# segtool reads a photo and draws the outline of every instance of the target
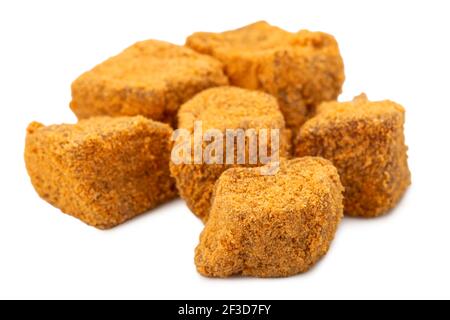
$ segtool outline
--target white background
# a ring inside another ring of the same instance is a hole
[[[449,146],[449,84],[450,66],[448,1],[248,1],[75,1],[0,1],[0,41],[1,167],[0,192],[2,205],[0,211],[0,298],[252,298],[308,298],[450,298],[450,271]],[[38,197],[29,182],[23,163],[24,130],[30,121],[37,120],[47,124],[76,121],[69,108],[71,83],[79,74],[138,40],[155,38],[183,44],[185,37],[195,31],[221,31],[241,26],[262,19],[292,31],[304,28],[332,33],[338,39],[345,64],[347,77],[340,100],[347,100],[364,90],[372,100],[388,98],[400,102],[407,110],[406,132],[413,183],[400,205],[387,216],[372,220],[344,219],[329,254],[312,270],[305,274],[282,279],[254,279],[250,278],[214,279],[203,278],[194,269],[193,254],[202,226],[179,199],[110,231],[99,231],[61,213]]]

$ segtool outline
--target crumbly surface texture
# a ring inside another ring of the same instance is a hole
[[[297,130],[305,121],[317,105],[324,101],[335,100],[341,91],[344,80],[344,69],[337,43],[331,35],[319,32],[312,32],[304,30],[294,33],[288,32],[262,21],[235,30],[219,33],[198,32],[187,38],[186,45],[201,53],[209,54],[223,62],[226,73],[230,80],[230,84],[245,88],[264,91],[277,97],[288,127]]]
[[[343,213],[342,194],[343,189],[336,168],[328,161],[321,158],[306,157],[289,160],[282,160],[277,174],[270,176],[261,176],[259,168],[232,168],[223,173],[216,184],[210,217],[200,237],[200,242],[195,251],[195,263],[199,272],[203,275],[213,277],[225,277],[236,275],[263,277],[277,277],[288,276],[307,271],[328,251]]]
[[[172,126],[176,126],[176,114],[180,105],[197,93],[210,87],[227,84],[228,80],[222,70],[222,64],[212,57],[200,54],[188,48],[154,40],[139,42],[128,48],[118,55],[109,59],[83,74],[73,82],[71,108],[79,119],[95,116],[129,116],[142,115],[149,118],[171,124]]]
[[[176,196],[175,184],[169,173],[169,164],[171,145],[170,138],[172,130],[168,125],[152,121],[140,116],[135,117],[96,117],[71,125],[66,124],[46,126],[36,122],[31,123],[27,130],[25,153],[26,166],[33,186],[41,197],[64,212],[73,216],[92,226],[102,229],[111,228]]]
[[[192,133],[194,129],[194,121],[202,121],[202,130],[216,129],[223,134],[223,141],[225,141],[225,129],[253,129],[257,131],[261,129],[280,129],[279,156],[288,157],[291,150],[291,131],[285,128],[283,116],[279,109],[276,99],[270,95],[262,92],[249,90],[233,87],[218,87],[206,90],[196,96],[181,107],[178,116],[179,127],[187,130]],[[236,166],[251,166],[247,156],[244,164],[210,164],[206,163],[196,164],[174,164],[172,161],[170,166],[172,175],[175,178],[180,195],[186,202],[191,211],[204,221],[208,219],[212,193],[215,182],[226,169]],[[268,148],[270,152],[272,146],[269,141]],[[207,143],[202,146],[204,152],[206,149]],[[246,141],[246,153],[248,150],[248,141]]]
[[[396,205],[411,182],[410,173],[407,162],[407,150],[404,139],[404,108],[398,104],[388,100],[375,102],[370,102],[363,93],[350,102],[339,103],[335,102],[324,103],[318,107],[316,116],[305,123],[301,129],[297,138],[295,152],[297,156],[320,156],[330,160],[338,169],[343,184],[345,188],[345,198],[344,203],[345,213],[352,216],[373,217],[381,215],[387,212]]]

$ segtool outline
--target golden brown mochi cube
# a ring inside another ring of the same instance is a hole
[[[287,126],[295,130],[307,119],[312,109],[321,102],[336,99],[340,92],[344,79],[344,69],[337,43],[331,35],[319,32],[312,32],[304,30],[294,33],[289,32],[261,21],[236,30],[219,33],[198,32],[187,38],[186,45],[201,53],[209,54],[222,61],[225,67],[225,71],[230,80],[230,84],[250,89],[261,90],[276,96],[286,120]]]
[[[115,116],[131,116],[140,115],[175,126],[177,112],[180,105],[197,93],[207,88],[227,84],[228,80],[223,73],[221,63],[209,56],[200,54],[188,48],[154,40],[149,40],[136,43],[119,54],[98,65],[75,80],[72,85],[72,97],[71,108],[79,119],[102,115]]]
[[[404,122],[404,110],[402,106],[389,100],[373,102],[369,101],[363,93],[350,102],[330,102],[322,104],[318,108],[316,116],[305,123],[297,137],[296,152],[297,157],[306,155],[319,156],[331,160],[338,170],[345,189],[344,199],[344,209],[345,213],[352,216],[373,217],[383,214],[395,206],[410,184],[410,173],[407,162],[407,149],[405,145],[403,128]]]
[[[27,130],[25,153],[26,166],[33,186],[41,197],[56,207],[88,224],[101,229],[111,228],[176,196],[175,184],[169,173],[169,162],[171,146],[170,138],[172,131],[168,125],[152,121],[140,116],[135,117],[96,117],[82,121],[74,125],[67,124],[46,126],[36,122],[31,123]]]
[[[244,148],[238,146],[237,138],[234,145],[227,148],[237,155],[237,150],[245,149],[245,159],[238,164],[237,157],[231,163],[226,161],[226,136],[227,130],[241,130],[247,133],[253,130],[258,133],[257,137],[259,150],[266,149],[268,157],[275,156],[277,152],[281,156],[288,157],[291,150],[291,131],[285,128],[285,124],[283,116],[274,97],[266,93],[233,87],[218,87],[203,91],[181,106],[178,116],[179,130],[184,130],[192,137],[195,131],[195,123],[201,122],[201,128],[205,137],[208,132],[217,132],[222,140],[221,147],[223,146],[222,163],[205,161],[209,148],[213,142],[221,141],[212,138],[211,142],[205,141],[200,145],[203,157],[196,163],[194,158],[190,163],[186,162],[176,163],[172,161],[170,166],[172,175],[176,180],[177,187],[181,196],[186,202],[191,211],[204,221],[208,219],[212,190],[216,181],[223,172],[230,167],[259,165],[263,162],[259,156],[256,163],[251,161],[250,153],[251,149],[251,140],[246,135]],[[271,136],[275,129],[279,129],[279,136],[276,143],[272,143]],[[180,154],[174,149],[172,159]],[[265,128],[267,136],[259,135]],[[191,155],[195,154],[194,146],[191,151]]]
[[[209,219],[200,237],[200,243],[196,249],[195,258],[197,269],[202,275],[213,277],[225,277],[235,275],[263,277],[277,277],[288,276],[307,271],[327,252],[334,237],[336,230],[343,215],[342,193],[343,189],[336,169],[329,161],[322,158],[307,157],[290,160],[282,160],[279,171],[274,175],[261,176],[259,168],[232,168],[222,174],[216,185]]]

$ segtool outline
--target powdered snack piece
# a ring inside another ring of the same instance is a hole
[[[72,125],[68,124],[45,126],[35,121],[28,126],[25,151],[26,166],[33,185],[40,196],[53,205],[88,224],[101,229],[111,228],[176,196],[175,184],[169,173],[169,161],[171,146],[170,138],[172,130],[168,125],[152,121],[140,116],[135,117],[95,117]]]
[[[321,158],[306,157],[288,161],[282,160],[276,175],[261,176],[259,168],[233,168],[224,172],[219,179],[216,186],[209,219],[200,237],[200,241],[195,254],[195,263],[199,272],[205,276],[220,277],[239,275],[262,277],[275,277],[288,276],[307,271],[328,251],[343,213],[342,196],[343,189],[336,169],[329,161]]]
[[[337,167],[343,184],[345,188],[344,203],[345,213],[354,216],[371,217],[378,216],[385,213],[396,205],[410,183],[410,173],[407,162],[407,149],[405,145],[403,128],[404,122],[404,110],[402,106],[389,100],[373,102],[368,101],[367,97],[363,94],[351,101],[343,103],[333,102],[324,103],[318,107],[317,115],[304,124],[297,138],[296,151],[297,156],[311,155],[323,157],[330,160]]]
[[[220,62],[208,56],[200,54],[188,48],[175,45],[165,42],[152,40],[137,43],[85,73],[73,82],[71,108],[79,119],[102,115],[115,116],[129,116],[142,115],[149,118],[171,124],[172,126],[176,125],[176,114],[180,105],[197,93],[207,88],[227,84],[228,80],[222,71],[222,66]]]
[[[237,139],[233,138],[236,142],[227,149],[226,140],[226,132],[237,130],[256,132],[259,145],[259,152],[267,151],[267,155],[271,156],[277,153],[282,156],[288,156],[290,151],[290,143],[291,137],[290,130],[286,129],[283,116],[274,97],[265,93],[233,87],[218,87],[203,91],[181,107],[178,115],[179,129],[183,129],[193,137],[195,130],[195,123],[201,124],[203,135],[212,132],[218,134],[215,139],[221,138],[220,147],[223,146],[222,163],[205,161],[211,142],[203,142],[200,146],[202,153],[198,163],[193,158],[191,162],[171,163],[171,173],[176,180],[178,189],[182,198],[186,201],[189,208],[204,221],[207,221],[212,190],[215,183],[222,172],[231,167],[240,166],[260,165],[265,162],[258,157],[256,162],[252,163],[250,155],[251,147],[251,140],[246,136],[244,147],[239,147]],[[226,163],[226,153],[231,150],[233,156],[243,149],[246,157],[240,163],[236,161]],[[277,132],[273,129],[278,129],[278,135],[276,143],[272,143],[271,134]],[[268,133],[266,137],[262,136],[263,129]]]
[[[277,97],[281,110],[285,117],[287,126],[295,130],[308,118],[315,106],[324,101],[335,100],[339,94],[344,80],[344,69],[337,43],[331,35],[319,32],[312,32],[304,30],[294,33],[289,32],[264,22],[258,22],[239,29],[220,33],[197,32],[192,35],[186,41],[187,46],[199,52],[211,55],[223,62],[231,85],[252,89],[265,91]]]

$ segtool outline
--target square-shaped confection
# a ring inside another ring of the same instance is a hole
[[[363,93],[350,102],[329,102],[321,104],[318,108],[316,116],[306,122],[299,132],[296,144],[296,156],[303,156],[307,155],[320,156],[330,160],[337,168],[345,189],[344,200],[344,210],[346,214],[355,216],[372,217],[383,214],[396,205],[410,183],[410,173],[407,162],[407,148],[405,144],[403,128],[404,122],[404,110],[402,106],[389,100],[373,102],[369,101]]]
[[[262,90],[277,97],[288,127],[296,129],[308,118],[311,109],[321,102],[336,99],[341,90],[344,79],[343,63],[339,51],[337,43],[331,35],[319,32],[312,32],[304,30],[296,33],[292,33],[271,25],[265,22],[258,22],[239,29],[220,33],[197,32],[187,38],[186,45],[201,53],[212,55],[223,63],[231,84],[249,89]]]
[[[171,145],[170,139],[172,130],[168,125],[152,121],[140,116],[135,117],[96,117],[81,121],[73,126],[68,124],[45,126],[36,122],[31,123],[27,130],[25,153],[26,166],[33,185],[39,195],[54,206],[92,226],[102,229],[111,228],[176,196],[175,185],[169,174],[169,164]]]
[[[227,84],[228,80],[223,73],[221,63],[209,56],[200,54],[188,48],[154,40],[149,40],[136,43],[119,54],[98,65],[75,80],[72,85],[72,97],[71,108],[79,119],[102,115],[115,116],[130,116],[141,115],[156,120],[175,125],[177,111],[180,105],[197,93],[207,88]]]
[[[276,152],[285,158],[289,156],[291,149],[291,131],[285,128],[284,118],[274,97],[266,93],[228,86],[209,89],[203,91],[181,106],[178,116],[179,128],[188,131],[192,137],[195,133],[195,124],[201,121],[202,129],[205,134],[214,130],[218,131],[225,142],[227,130],[254,130],[258,132],[263,129],[269,131],[273,129],[280,130],[276,148],[272,140],[256,137],[259,143],[259,148],[267,147],[268,153]],[[207,220],[211,202],[211,197],[214,185],[221,174],[227,169],[234,166],[252,166],[248,155],[250,148],[248,142],[245,146],[246,159],[241,164],[211,163],[204,161],[200,163],[171,163],[170,167],[172,175],[176,180],[178,190],[190,209],[205,222]],[[234,156],[237,152],[237,142],[231,150]],[[208,147],[203,145],[201,150],[206,152]],[[223,155],[225,159],[227,149]],[[262,144],[267,141],[267,145]],[[255,162],[253,166],[259,164]]]
[[[196,249],[195,262],[198,270],[203,276],[224,277],[238,274],[261,277],[272,277],[287,276],[306,271],[312,267],[328,250],[343,214],[342,193],[343,189],[336,168],[327,160],[320,158],[306,157],[288,161],[281,159],[279,171],[274,175],[262,176],[259,168],[233,168],[226,171],[219,178],[216,185],[209,219],[200,237],[200,243]]]

